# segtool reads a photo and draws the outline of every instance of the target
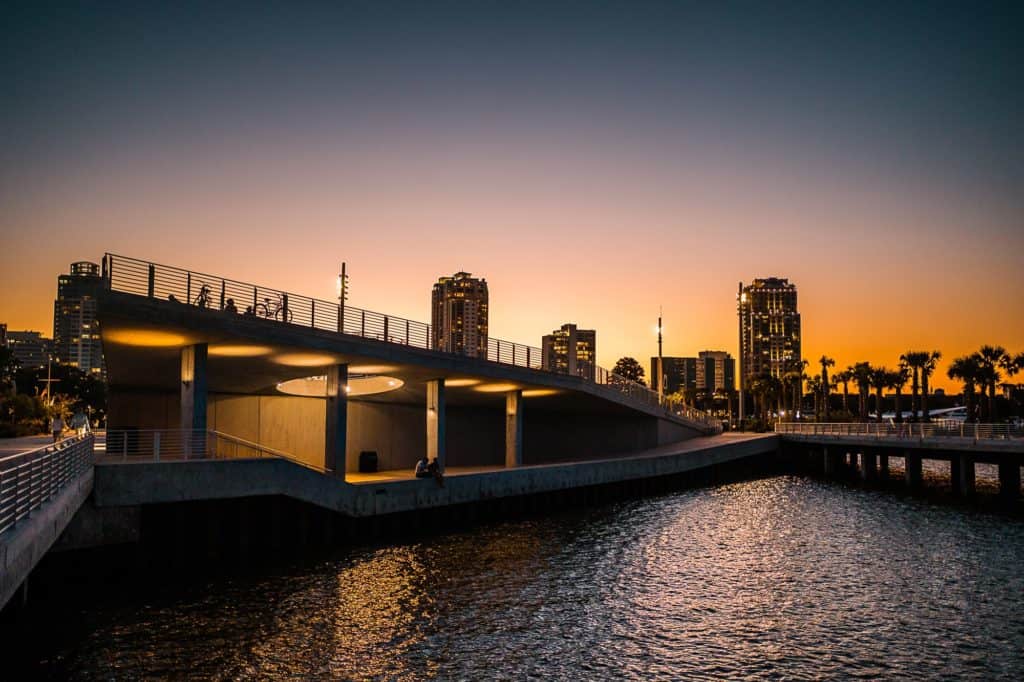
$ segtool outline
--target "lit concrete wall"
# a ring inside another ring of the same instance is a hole
[[[180,414],[180,396],[176,393],[166,393],[154,391],[112,389],[108,396],[108,428],[113,429],[156,429],[179,428]]]
[[[350,401],[348,408],[348,428],[346,448],[346,471],[358,471],[358,458],[361,451],[377,451],[379,470],[412,468],[425,451],[426,437],[426,419],[424,406],[416,406]]]

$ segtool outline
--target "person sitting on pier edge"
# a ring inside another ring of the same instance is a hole
[[[438,460],[435,458],[430,460],[429,464],[427,466],[427,470],[435,479],[439,487],[444,487],[444,478],[439,466]]]
[[[432,476],[432,474],[429,470],[428,465],[428,458],[425,456],[416,463],[415,470],[415,478],[427,478]]]
[[[225,303],[223,310],[228,313],[237,314],[237,308],[233,299],[234,298],[228,298]]]

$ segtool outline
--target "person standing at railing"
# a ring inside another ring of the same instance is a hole
[[[54,444],[59,441],[64,430],[65,426],[64,420],[59,414],[55,414],[51,420],[51,430]]]

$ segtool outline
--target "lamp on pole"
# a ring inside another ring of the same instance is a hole
[[[662,318],[662,310],[660,305],[659,307],[659,314],[657,326],[658,344],[658,357],[657,370],[658,374],[657,378],[658,388],[658,394],[660,398],[664,395],[664,378],[662,356],[663,331]]]
[[[341,270],[338,276],[337,284],[338,304],[338,327],[337,332],[344,333],[344,309],[348,294],[348,276],[346,273],[346,263],[342,261]]]

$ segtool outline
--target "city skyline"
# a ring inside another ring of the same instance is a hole
[[[493,293],[491,335],[530,344],[567,319],[585,320],[602,334],[598,363],[607,367],[624,354],[643,359],[655,353],[657,306],[664,305],[665,354],[686,356],[701,348],[722,348],[739,357],[735,328],[735,281],[784,276],[800,286],[804,358],[893,365],[907,349],[942,349],[936,386],[957,389],[944,375],[949,361],[986,343],[1015,347],[1024,336],[1024,316],[1007,311],[1006,297],[1024,289],[1021,178],[1019,94],[1014,69],[1020,50],[1009,5],[966,6],[941,13],[914,7],[830,8],[803,5],[722,9],[612,3],[603,7],[489,5],[473,11],[406,6],[235,13],[229,9],[87,8],[12,12],[3,30],[11,55],[0,68],[11,95],[0,118],[8,132],[0,159],[0,292],[0,317],[13,329],[49,330],[54,276],[73,260],[98,261],[107,250],[332,299],[338,263],[350,262],[351,305],[429,321],[421,289],[441,273],[468,270],[487,277]]]
[[[916,335],[919,341],[913,345],[890,341],[886,346],[896,349],[891,356],[873,357],[846,355],[842,352],[829,347],[803,352],[803,358],[809,362],[807,372],[812,375],[818,357],[823,354],[837,358],[836,368],[841,368],[859,361],[867,361],[873,364],[895,367],[898,363],[899,355],[912,348],[936,348],[944,354],[932,379],[932,389],[942,389],[954,395],[962,390],[962,382],[950,380],[944,372],[955,356],[971,354],[982,344],[989,343],[1014,348],[1019,344],[1014,337],[993,341],[982,332],[978,332],[976,342],[970,342],[953,352],[940,344],[929,341],[927,336]],[[647,357],[635,350],[645,344],[644,333],[649,332],[649,354],[657,350],[656,317],[647,321],[639,320],[636,330],[623,330],[619,335],[614,332],[607,334],[619,340],[618,350],[608,352],[603,345],[598,355],[598,366],[611,368],[620,357]],[[665,356],[680,357],[696,356],[695,348],[723,348],[735,357],[739,357],[739,343],[736,337],[736,292],[733,284],[732,299],[727,305],[730,315],[726,323],[731,325],[732,339],[718,343],[705,343],[692,334],[685,335],[686,342],[680,342],[672,334],[672,319],[665,326]],[[53,285],[51,276],[51,294],[44,294],[43,311],[35,314],[35,318],[49,320],[49,324],[44,322],[35,327],[11,322],[12,317],[3,317],[9,300],[0,301],[0,319],[4,319],[9,332],[40,331],[43,337],[52,339],[54,293],[56,289]],[[495,331],[491,323],[490,337],[539,347],[538,338],[551,332],[547,331],[538,334],[528,331],[518,336]],[[401,315],[395,311],[364,304],[357,298],[347,304],[351,307],[364,308],[378,312]],[[517,316],[490,305],[489,316],[493,320],[496,316],[506,320]],[[413,314],[410,318],[419,321],[426,321],[431,319],[429,310],[417,316]],[[806,308],[808,294],[801,289],[801,312]],[[311,294],[327,300],[332,298],[329,291],[322,290],[319,294]],[[312,292],[293,290],[293,293],[308,294]],[[600,332],[600,325],[590,325]],[[436,284],[438,278],[435,274],[432,281]],[[806,347],[806,332],[802,344]],[[56,274],[60,274],[61,268],[57,268]],[[802,312],[805,322],[808,316]],[[96,260],[102,260],[102,253]],[[769,279],[765,277],[749,279]],[[965,338],[975,338],[968,334]]]

